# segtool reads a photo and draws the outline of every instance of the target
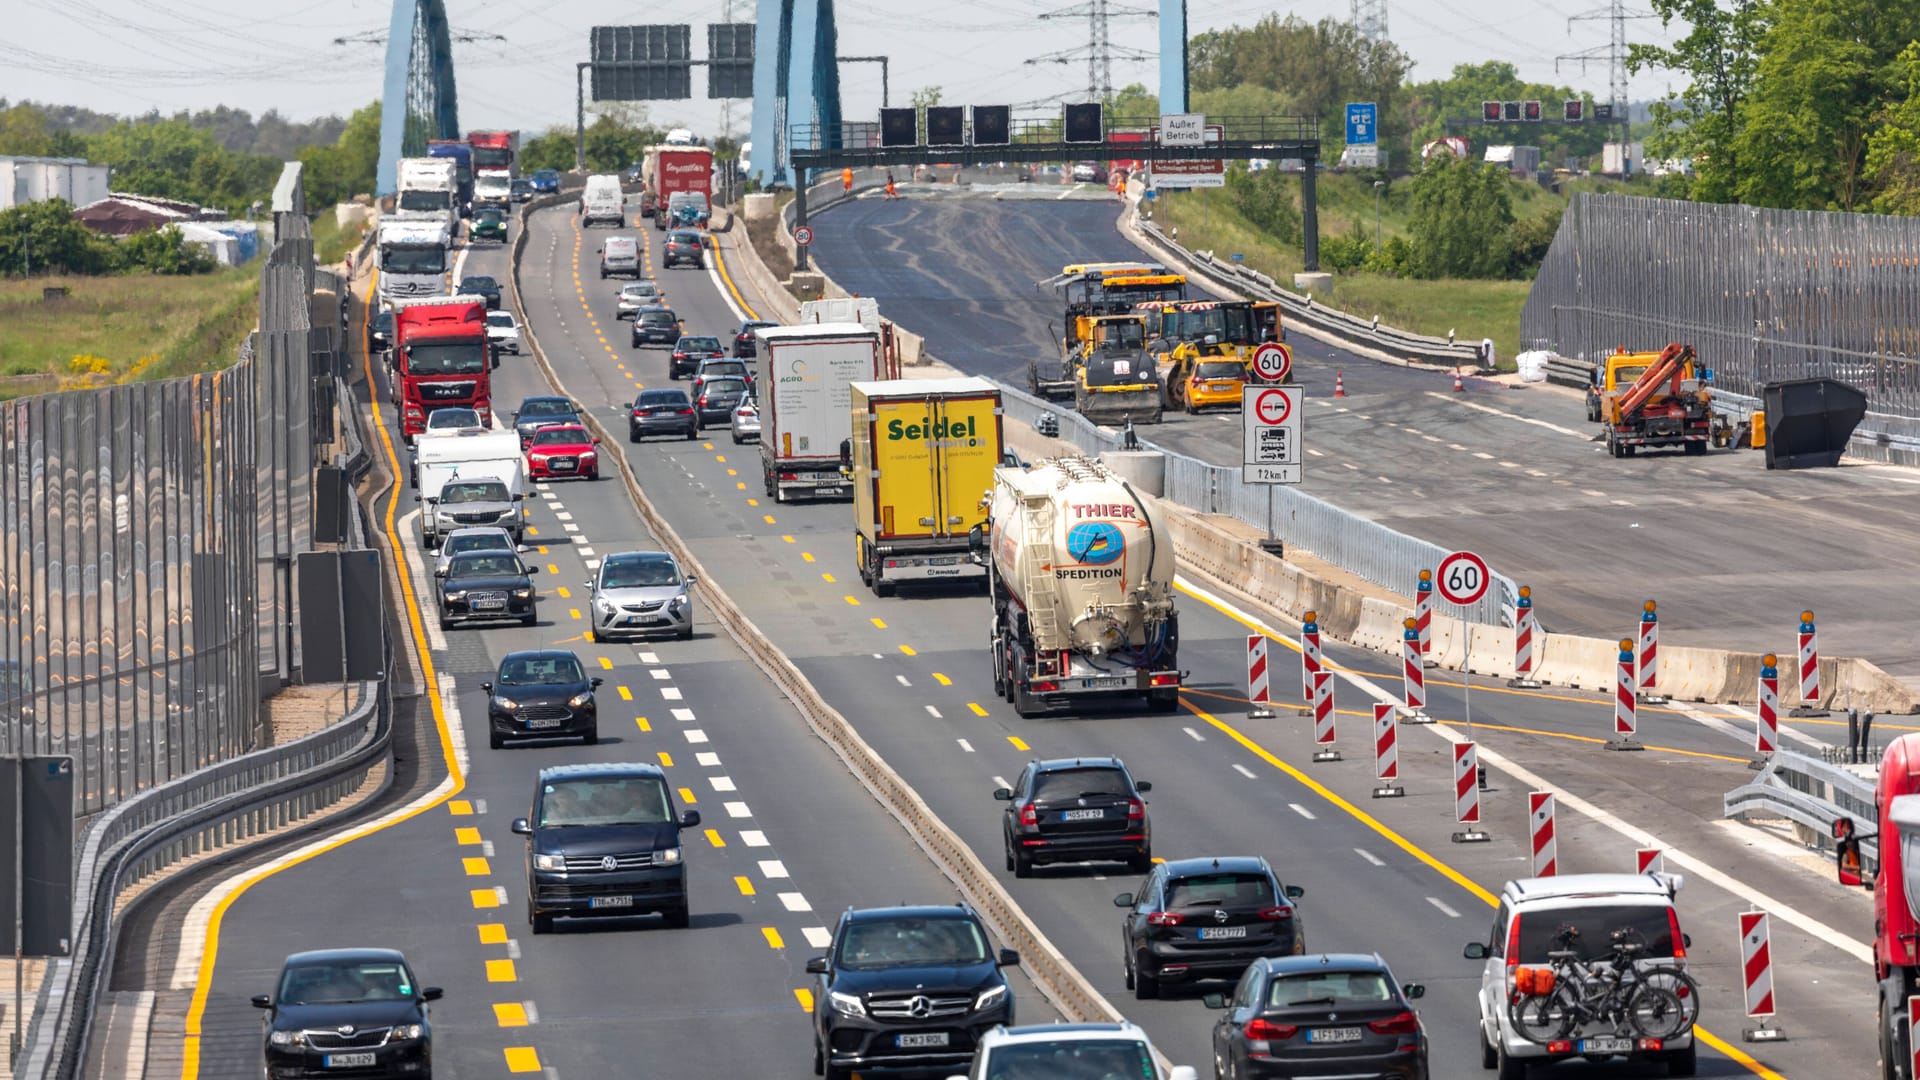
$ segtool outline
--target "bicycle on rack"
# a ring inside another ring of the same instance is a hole
[[[1647,948],[1637,931],[1627,928],[1611,931],[1609,951],[1601,960],[1581,961],[1578,928],[1567,925],[1551,939],[1559,947],[1548,953],[1549,967],[1519,967],[1509,1008],[1513,1027],[1530,1041],[1543,1045],[1566,1039],[1573,1033],[1594,1026],[1610,1026],[1614,1037],[1671,1040],[1692,1029],[1701,1005],[1697,983],[1681,968],[1667,964],[1641,966]],[[1617,1046],[1609,1048],[1622,1053],[1630,1047]]]

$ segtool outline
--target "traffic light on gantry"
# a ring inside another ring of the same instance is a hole
[[[1483,101],[1483,122],[1492,123],[1502,122],[1502,103],[1498,101]]]
[[[1569,99],[1564,102],[1564,121],[1577,123],[1584,120],[1584,102],[1580,99]]]
[[[1538,122],[1543,119],[1542,103],[1536,99],[1522,102],[1524,121]]]

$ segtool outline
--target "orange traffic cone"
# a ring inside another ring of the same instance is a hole
[[[1464,391],[1462,379],[1460,372],[1456,369],[1453,375],[1453,391],[1457,393]]]
[[[1333,396],[1337,398],[1346,396],[1343,379],[1343,373],[1337,370],[1336,375],[1336,381]]]

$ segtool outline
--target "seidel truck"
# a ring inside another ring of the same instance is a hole
[[[1920,899],[1920,853],[1905,843],[1907,836],[1920,836],[1920,734],[1906,734],[1896,739],[1884,750],[1875,791],[1877,833],[1862,835],[1852,818],[1843,817],[1834,823],[1839,879],[1843,885],[1871,887],[1873,893],[1876,1000],[1876,1029],[1882,1080],[1913,1080],[1913,1041],[1907,1018],[1909,997],[1920,993],[1920,918],[1915,911]],[[1862,840],[1877,844],[1877,872],[1870,873],[1862,853]]]
[[[975,376],[928,380],[861,381],[851,384],[852,437],[847,443],[846,461],[853,488],[856,558],[862,580],[879,596],[890,596],[900,581],[985,581],[985,568],[968,557],[970,528],[985,521],[984,506],[1003,454],[1001,393],[995,384]]]
[[[1152,712],[1176,712],[1183,674],[1178,668],[1178,624],[1172,589],[1175,572],[1174,544],[1157,517],[1129,483],[1092,459],[1072,457],[1038,461],[1029,468],[996,468],[988,523],[970,532],[971,556],[987,565],[993,612],[990,642],[997,690],[1023,718],[1074,709],[1082,705],[1119,698],[1144,700]]]
[[[410,444],[425,428],[427,416],[434,409],[449,407],[472,407],[484,417],[490,414],[490,344],[486,333],[486,298],[472,294],[394,300],[392,401],[400,412],[403,438]]]
[[[669,201],[676,192],[689,191],[700,193],[710,206],[712,201],[711,182],[713,155],[711,147],[659,145],[646,149],[642,165],[642,214],[653,217],[656,229],[663,230],[669,228]]]
[[[848,438],[853,382],[896,379],[898,365],[888,360],[877,333],[855,323],[823,323],[788,327],[770,327],[757,330],[756,384],[762,420],[760,447],[765,493],[780,503],[795,497],[848,498],[851,485],[841,470],[840,446]]]

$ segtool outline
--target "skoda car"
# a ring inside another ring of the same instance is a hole
[[[331,1076],[356,1077],[428,1077],[432,1068],[431,1031],[427,1003],[441,999],[441,987],[420,987],[403,955],[396,950],[376,948],[350,948],[299,952],[285,958],[275,992],[253,996],[252,1005],[265,1011],[265,1073],[271,1079]]]
[[[1021,878],[1029,877],[1038,863],[1124,862],[1136,874],[1151,870],[1151,831],[1143,795],[1151,790],[1151,783],[1135,780],[1119,758],[1048,759],[1030,763],[1011,788],[996,789],[993,797],[1008,804],[1004,816],[1003,836],[1006,866]]]
[[[691,920],[680,832],[700,825],[698,810],[676,814],[664,773],[657,765],[638,763],[556,765],[539,772],[528,816],[512,822],[513,832],[527,837],[526,873],[528,918],[535,935],[553,931],[555,917],[620,917],[658,913],[669,927],[685,928]]]
[[[693,637],[693,604],[691,590],[698,578],[684,574],[671,555],[658,551],[618,553],[605,558],[595,578],[587,581],[594,639],[602,642],[620,636],[638,636],[651,633],[671,633],[683,640]]]
[[[588,746],[597,743],[597,704],[594,692],[602,683],[601,677],[589,678],[575,653],[562,650],[531,650],[508,653],[501,661],[494,680],[480,685],[488,693],[489,746],[499,750],[509,738],[581,737]]]
[[[547,424],[534,431],[526,450],[529,477],[538,481],[568,478],[598,479],[599,473],[597,448],[600,441],[578,423]]]

